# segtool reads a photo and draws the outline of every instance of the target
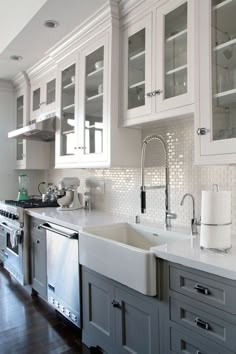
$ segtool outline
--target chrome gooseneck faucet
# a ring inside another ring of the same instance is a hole
[[[186,197],[190,197],[192,201],[192,210],[193,212],[191,222],[191,229],[192,235],[197,235],[198,233],[198,231],[197,226],[199,225],[199,221],[196,219],[195,210],[195,201],[193,195],[189,193],[185,193],[183,197],[180,204],[182,207],[184,204],[184,202]]]
[[[169,207],[169,176],[168,157],[166,144],[162,136],[154,134],[153,135],[147,136],[143,141],[142,147],[141,162],[141,213],[146,213],[146,190],[157,189],[165,189],[165,225],[166,229],[170,227],[170,220],[172,219],[176,219],[176,214],[170,212]],[[146,148],[147,144],[153,140],[156,140],[160,142],[162,146],[165,158],[165,185],[154,186],[146,187],[145,184],[144,171],[144,167]]]

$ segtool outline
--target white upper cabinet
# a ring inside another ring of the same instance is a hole
[[[53,71],[53,74],[47,75],[36,82],[31,82],[31,107],[30,120],[38,119],[42,118],[46,115],[55,113],[56,107],[56,79],[55,77],[56,75]]]
[[[107,142],[108,126],[108,102],[109,98],[108,94],[109,84],[109,71],[108,62],[109,58],[108,45],[108,36],[103,36],[100,40],[96,41],[82,51],[81,56],[81,69],[80,82],[84,83],[83,93],[80,96],[80,113],[81,118],[79,121],[79,134],[82,145],[77,147],[80,153],[79,160],[85,163],[95,161],[107,162],[108,156],[108,146]]]
[[[152,14],[149,14],[137,22],[126,29],[123,33],[123,65],[122,65],[124,84],[124,99],[123,103],[125,108],[125,112],[127,119],[130,119],[141,116],[151,114],[152,110],[152,101],[147,97],[146,93],[151,92],[152,86],[152,77],[151,73],[152,57]]]
[[[193,47],[194,37],[193,33],[194,11],[194,0],[171,0],[158,7],[153,9],[151,13],[140,19],[129,26],[123,32],[123,99],[124,111],[123,115],[124,125],[132,125],[160,119],[193,113],[194,109],[193,86]]]
[[[78,128],[78,103],[79,87],[78,72],[79,58],[78,54],[73,54],[65,60],[58,66],[57,75],[57,118],[56,141],[56,165],[72,164],[77,162],[78,158],[77,146],[79,145]]]
[[[236,9],[236,0],[199,0],[200,12],[199,20],[200,46],[200,84],[199,105],[196,117],[195,133],[196,139],[196,162],[205,164],[214,163],[236,163],[236,23],[235,19]]]
[[[193,1],[174,0],[176,1],[170,1],[156,10],[156,22],[157,26],[156,39],[156,69],[156,83],[155,87],[157,91],[156,98],[156,111],[159,112],[185,106],[193,103],[193,68],[192,64],[193,54],[193,33],[192,29],[193,23]]]
[[[101,35],[92,37],[87,44],[75,53],[68,55],[66,59],[62,61],[58,67],[57,84],[57,108],[56,155],[56,168],[74,168],[124,166],[137,166],[139,161],[141,138],[140,132],[135,130],[128,130],[118,127],[119,113],[118,93],[119,81],[119,62],[118,58],[119,48],[119,29],[115,28],[114,30],[104,31]]]
[[[36,141],[27,140],[21,139],[12,140],[15,145],[15,165],[16,169],[45,169],[49,168],[50,164],[50,145],[47,143]],[[30,92],[30,85],[25,73],[24,72],[23,77],[24,84],[23,82],[16,90],[15,99],[15,112],[16,122],[15,129],[19,129],[29,124],[30,100],[29,102]]]

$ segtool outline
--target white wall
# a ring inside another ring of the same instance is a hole
[[[13,129],[14,125],[14,105],[15,105],[13,93],[13,89],[10,83],[6,81],[0,80],[0,200],[7,199],[11,199],[15,197],[17,190],[17,175],[14,169],[14,142],[7,138],[8,132]]]

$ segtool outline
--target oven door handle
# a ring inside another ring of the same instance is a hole
[[[11,232],[12,232],[12,229],[10,227],[9,228],[5,222],[1,223],[0,226],[1,226]]]
[[[44,229],[49,231],[52,232],[56,233],[62,236],[66,237],[70,239],[78,239],[79,234],[75,232],[70,234],[65,233],[59,230],[54,228],[48,223],[43,223],[45,224],[40,224],[38,227],[38,229]]]

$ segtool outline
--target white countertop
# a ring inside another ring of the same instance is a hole
[[[157,257],[189,267],[207,272],[230,279],[236,280],[236,235],[232,235],[232,247],[228,253],[216,253],[211,251],[205,250],[200,250],[199,240],[199,236],[191,242],[191,239],[182,240],[177,242],[174,242],[168,245],[164,245],[152,248],[152,250]]]
[[[44,220],[46,222],[50,222],[72,229],[76,231],[80,231],[83,227],[92,226],[105,225],[119,222],[123,222],[128,221],[130,222],[135,220],[125,217],[117,216],[109,213],[95,210],[89,211],[82,209],[75,210],[71,211],[60,211],[55,208],[37,208],[33,209],[27,209],[27,214],[34,217]]]
[[[236,234],[232,238],[232,247],[229,253],[216,253],[209,251],[200,249],[199,242],[199,235],[192,244],[190,239],[175,241],[167,245],[156,246],[151,249],[155,256],[163,259],[196,269],[204,271],[227,278],[234,280],[236,280]],[[119,216],[97,210],[87,211],[83,209],[72,211],[60,211],[55,208],[41,208],[37,209],[28,209],[27,214],[34,217],[66,227],[79,232],[83,227],[105,225],[121,222],[133,222],[134,218],[129,218],[125,216]],[[180,229],[178,228],[174,230],[186,234],[187,229]],[[161,227],[156,225],[159,229]]]

